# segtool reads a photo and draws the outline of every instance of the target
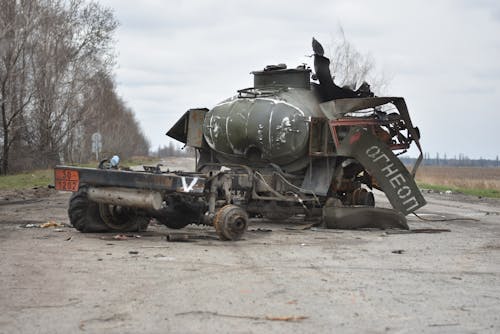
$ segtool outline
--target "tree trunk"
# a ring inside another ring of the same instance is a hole
[[[1,105],[3,138],[2,159],[2,168],[1,170],[2,174],[7,175],[8,171],[9,159],[9,129],[7,120],[6,109],[6,89],[5,80],[2,84]]]

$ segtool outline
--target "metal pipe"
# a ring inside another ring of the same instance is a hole
[[[95,202],[128,207],[157,210],[161,209],[162,203],[162,197],[160,193],[155,191],[142,190],[112,187],[99,187],[101,188],[90,187],[88,190],[88,198]]]

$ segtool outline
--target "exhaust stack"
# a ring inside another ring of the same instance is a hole
[[[150,210],[160,210],[162,203],[162,197],[160,193],[155,191],[122,188],[116,187],[99,187],[101,188],[90,187],[88,190],[88,198],[95,202],[107,204],[138,208]]]

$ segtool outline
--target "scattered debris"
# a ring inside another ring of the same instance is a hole
[[[420,214],[420,215],[414,212],[413,211],[413,215],[419,219],[423,221],[432,222],[440,222],[459,221],[463,221],[461,220],[468,221],[480,221],[479,219],[466,217],[449,218],[435,219],[427,219],[422,216],[422,214]]]
[[[225,314],[216,312],[208,311],[189,311],[187,312],[176,313],[175,316],[194,315],[198,314],[199,315],[209,315],[222,317],[233,318],[245,319],[256,320],[281,321],[290,322],[298,322],[310,318],[307,316],[253,316],[239,315]]]
[[[41,228],[58,227],[61,227],[65,225],[58,223],[54,221],[49,221],[45,223],[40,225]]]
[[[451,230],[449,229],[438,229],[428,228],[424,228],[422,229],[418,229],[410,230],[414,233],[438,233],[447,232],[451,232]]]
[[[166,240],[169,242],[185,242],[189,241],[190,236],[188,234],[178,233],[171,233],[166,236]]]
[[[112,239],[117,240],[127,240],[130,238],[139,238],[143,237],[141,235],[127,234],[118,234],[114,236],[113,235]],[[102,240],[109,240],[109,237],[101,237]]]
[[[292,322],[296,322],[304,320],[308,318],[307,316],[291,316],[273,317],[267,316],[266,315],[265,320],[276,321],[283,321]]]
[[[22,227],[27,228],[38,228],[41,226],[37,224],[35,224],[29,223],[31,224],[27,224]]]
[[[451,230],[449,229],[441,229],[425,228],[421,228],[423,229],[403,230],[389,230],[384,233],[389,234],[407,234],[422,233],[426,233],[430,234],[446,232],[451,232]]]
[[[342,230],[324,229],[324,228],[317,227],[313,227],[309,230],[313,231],[325,233],[331,233],[342,234],[345,232]]]
[[[256,228],[258,229],[253,229],[247,230],[250,232],[272,232],[272,229],[262,228]]]
[[[177,259],[173,257],[169,257],[161,255],[162,256],[154,256],[155,259],[161,261],[174,261]]]
[[[441,324],[429,324],[428,327],[436,327],[453,326],[457,326],[461,324],[458,323],[445,323]]]
[[[318,221],[318,222],[311,223],[307,224],[300,225],[293,227],[287,227],[284,229],[291,230],[307,230],[312,228],[315,227],[319,226],[322,223]]]

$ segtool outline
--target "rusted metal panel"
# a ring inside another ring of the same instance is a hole
[[[305,193],[309,194],[313,194],[321,196],[326,196],[330,187],[335,169],[335,158],[330,158],[326,159],[312,159],[310,164],[307,170],[302,183],[301,188]]]
[[[82,185],[121,187],[130,188],[156,190],[174,192],[190,193],[196,195],[201,195],[205,187],[206,179],[195,174],[190,174],[182,175],[166,173],[158,174],[142,172],[137,172],[107,169],[101,169],[85,168],[62,166],[55,167],[55,176],[70,173],[73,175],[77,171],[79,183],[77,187],[73,187],[75,192]],[[60,189],[63,190],[72,190],[70,189]]]
[[[379,228],[386,229],[393,228],[409,230],[409,227],[405,216],[399,212],[392,210],[383,208],[361,207],[331,207],[325,206],[323,209],[323,222],[326,228],[339,229]]]
[[[186,112],[183,115],[175,124],[166,134],[166,135],[190,146],[198,148],[202,148],[203,138],[203,124],[205,115],[208,109],[204,108],[193,108],[195,109],[190,109]]]
[[[203,124],[206,112],[209,110],[207,109],[189,109],[189,118],[187,132],[187,138],[186,145],[197,148],[201,148],[203,143]]]
[[[79,184],[79,174],[77,171],[65,169],[55,169],[54,172],[55,185],[55,189],[65,191],[70,191],[74,192],[78,190]]]
[[[330,120],[334,120],[343,117],[345,114],[356,111],[376,107],[389,103],[402,98],[396,97],[370,97],[366,98],[350,98],[334,100],[322,103],[319,104],[321,110],[325,116]]]
[[[387,145],[378,140],[378,138],[362,128],[353,128],[339,146],[339,153],[346,156],[351,156],[358,160],[369,173],[374,176],[377,182],[385,193],[393,207],[397,210],[406,215],[427,204],[416,184],[413,177],[402,163],[394,154]]]
[[[95,202],[121,206],[147,209],[152,210],[160,210],[163,201],[160,192],[156,191],[115,187],[89,187],[88,192],[88,198]]]

